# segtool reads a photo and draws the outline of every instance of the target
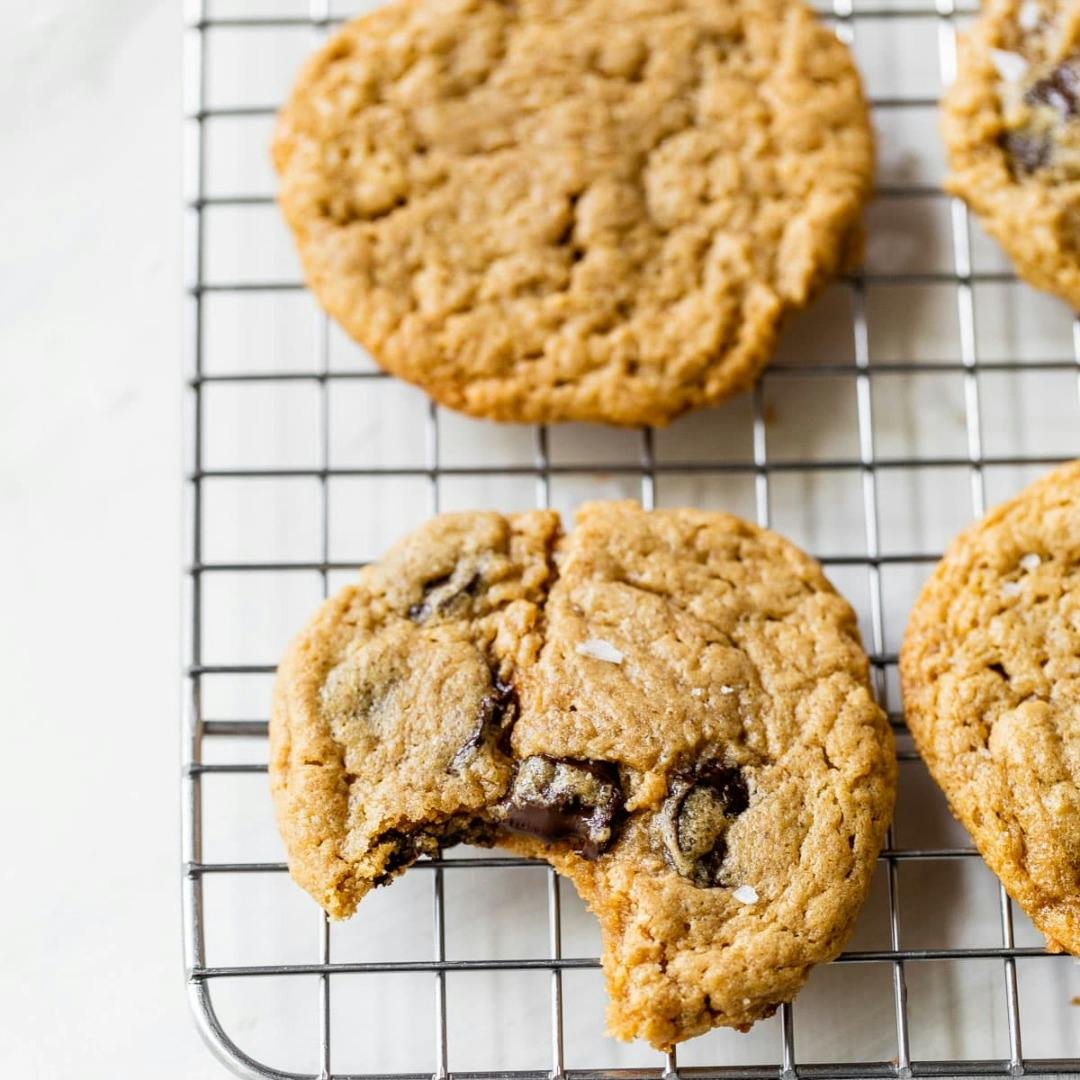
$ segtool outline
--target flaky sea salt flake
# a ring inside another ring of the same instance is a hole
[[[612,664],[621,664],[624,659],[624,654],[610,643],[602,639],[596,638],[591,638],[577,645],[575,651],[580,655]]]
[[[1037,29],[1042,19],[1042,12],[1038,0],[1025,0],[1019,10],[1017,20],[1019,27],[1027,33]]]
[[[732,894],[735,899],[745,905],[755,904],[759,898],[757,893],[753,886],[747,885],[742,885],[735,889]]]
[[[988,51],[989,58],[1001,78],[1008,82],[1019,82],[1027,72],[1028,63],[1020,54],[1005,50],[990,47]]]
[[[1001,593],[1006,597],[1014,597],[1018,595],[1022,592],[1022,584],[1018,581],[1007,581],[1002,584]]]
[[[735,693],[735,689],[728,685],[722,685],[720,688],[720,693],[726,695],[730,695]]]
[[[1036,553],[1032,552],[1024,555],[1019,561],[1019,566],[1026,572],[1032,571],[1039,567],[1041,560],[1040,556]]]
[[[692,696],[696,698],[701,698],[704,694],[704,690],[699,687],[695,687],[690,690]]]

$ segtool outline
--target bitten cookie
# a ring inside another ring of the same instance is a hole
[[[814,965],[838,954],[866,895],[893,804],[895,769],[891,732],[872,696],[853,613],[812,560],[779,536],[727,515],[684,510],[646,512],[626,502],[586,504],[567,536],[551,512],[444,514],[415,532],[324,606],[293,644],[280,666],[271,726],[271,783],[293,877],[334,917],[348,917],[371,887],[384,884],[419,857],[460,841],[498,845],[548,861],[573,882],[601,923],[611,1033],[666,1047],[720,1024],[745,1028],[795,996]]]
[[[1080,310],[1080,56],[1080,5],[1056,0],[987,0],[971,34],[961,39],[959,73],[944,102],[943,128],[952,173],[946,187],[969,202],[985,228],[1010,255],[1020,275],[1032,284],[1058,295]]]
[[[1049,950],[1080,953],[1080,466],[1079,462],[1058,469],[960,535],[930,578],[913,610],[901,652],[902,685],[908,726],[927,765],[988,864],[1046,938]]]
[[[782,314],[803,305],[850,253],[871,182],[874,152],[866,107],[849,51],[796,0],[400,0],[346,25],[305,65],[280,119],[273,147],[282,209],[295,237],[306,278],[321,304],[389,371],[422,387],[440,403],[476,416],[511,421],[599,421],[625,425],[659,423],[748,387],[771,353]]]

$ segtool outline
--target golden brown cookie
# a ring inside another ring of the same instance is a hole
[[[978,215],[985,229],[1006,249],[1020,275],[1035,286],[1057,294],[1080,310],[1080,5],[1054,0],[987,0],[972,32],[961,40],[958,78],[944,100],[943,128],[951,169],[947,189],[965,199]]]
[[[281,179],[280,204],[297,241],[306,278],[323,306],[389,371],[424,388],[436,401],[476,416],[515,421],[586,420],[628,425],[659,423],[748,387],[772,351],[781,315],[804,305],[847,256],[871,182],[874,151],[865,102],[849,51],[796,0],[400,0],[346,25],[306,65],[280,118],[272,154]]]
[[[727,515],[686,510],[645,512],[632,502],[587,504],[566,536],[551,512],[443,514],[412,534],[323,607],[290,648],[280,667],[271,727],[271,782],[292,875],[333,917],[348,917],[366,891],[389,880],[418,858],[464,839],[547,860],[572,881],[601,922],[611,1033],[666,1047],[718,1025],[746,1027],[794,997],[814,965],[838,954],[864,900],[892,808],[895,772],[891,732],[871,693],[853,613],[810,558],[775,534]]]
[[[1080,953],[1080,461],[1054,471],[957,537],[921,593],[908,625],[900,658],[906,720],[922,756],[987,863],[1045,936],[1049,950]]]

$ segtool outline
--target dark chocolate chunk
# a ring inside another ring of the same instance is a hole
[[[387,844],[394,845],[380,874],[374,881],[375,887],[387,884],[400,872],[406,869],[422,857],[437,858],[442,851],[461,843],[490,846],[494,843],[494,829],[489,823],[463,815],[451,817],[444,821],[413,832],[397,829],[389,829],[371,842],[372,850]]]
[[[433,579],[424,584],[421,602],[412,604],[407,610],[409,619],[417,623],[422,623],[435,613],[442,615],[448,614],[466,598],[474,597],[482,580],[482,573],[477,569],[466,579],[459,584],[453,584],[454,575],[450,574]]]
[[[386,844],[394,845],[380,874],[374,881],[375,886],[385,885],[402,870],[413,864],[422,855],[434,856],[438,851],[440,846],[438,840],[424,832],[419,832],[411,835],[399,830],[393,829],[385,832],[372,843],[373,849]]]
[[[494,810],[494,818],[507,829],[536,837],[548,843],[569,840],[574,850],[590,860],[598,858],[614,841],[623,810],[622,792],[616,768],[608,761],[558,760],[536,755],[521,762],[508,795]]]
[[[1052,107],[1064,118],[1068,119],[1076,116],[1080,110],[1080,59],[1070,58],[1053,69],[1049,75],[1033,83],[1025,93],[1025,102],[1031,105],[1046,105]]]
[[[432,594],[450,582],[452,576],[447,574],[424,583],[421,601],[410,606],[407,613],[409,618],[415,622],[423,622],[431,613],[432,608],[430,601]]]
[[[492,689],[482,697],[478,707],[476,724],[470,736],[455,754],[446,770],[451,773],[458,773],[465,768],[484,744],[490,741],[501,754],[509,754],[509,738],[517,715],[518,703],[516,691],[512,685],[502,682],[496,677],[493,681]]]
[[[519,715],[519,701],[516,689],[512,685],[503,683],[496,679],[493,684],[494,692],[494,707],[490,726],[495,735],[495,745],[499,752],[507,756],[511,754],[511,737],[514,725]]]
[[[1051,143],[1047,134],[1030,131],[1014,131],[1006,134],[1003,139],[1003,146],[1013,167],[1013,172],[1031,173],[1049,163],[1051,151]]]
[[[733,820],[746,810],[749,804],[749,789],[741,769],[714,761],[701,763],[695,771],[675,773],[669,785],[669,794],[660,811],[659,828],[666,861],[681,875],[699,887],[722,886],[722,866],[727,852],[726,835]]]

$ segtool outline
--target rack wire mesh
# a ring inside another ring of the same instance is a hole
[[[887,1077],[1080,1073],[1080,1042],[1068,984],[1079,982],[1067,958],[1045,956],[1039,938],[947,816],[906,736],[895,684],[896,646],[909,600],[954,530],[1042,470],[1080,450],[1080,328],[1060,306],[1027,290],[975,226],[963,204],[942,194],[934,121],[939,88],[954,75],[956,29],[973,10],[952,0],[836,1],[821,13],[861,59],[879,133],[881,166],[865,267],[849,275],[790,329],[776,361],[748,397],[658,432],[482,426],[447,413],[385,377],[309,305],[275,214],[264,158],[269,125],[296,61],[357,6],[338,11],[328,0],[243,2],[191,3],[186,24],[189,423],[188,665],[183,748],[185,969],[195,1018],[217,1056],[240,1075],[260,1077],[672,1077]],[[629,494],[648,507],[683,502],[720,505],[782,529],[817,555],[859,610],[878,692],[898,735],[901,795],[871,900],[847,952],[816,976],[797,1003],[745,1036],[716,1032],[665,1056],[602,1039],[596,949],[584,915],[550,868],[484,851],[423,861],[392,888],[365,935],[331,925],[288,885],[263,786],[270,661],[306,609],[410,524],[451,505],[573,506],[584,497]],[[475,904],[496,904],[511,928],[477,940]],[[254,777],[257,787],[227,795],[213,787]],[[523,979],[544,980],[543,992],[517,993]],[[428,931],[413,921],[427,907]]]

